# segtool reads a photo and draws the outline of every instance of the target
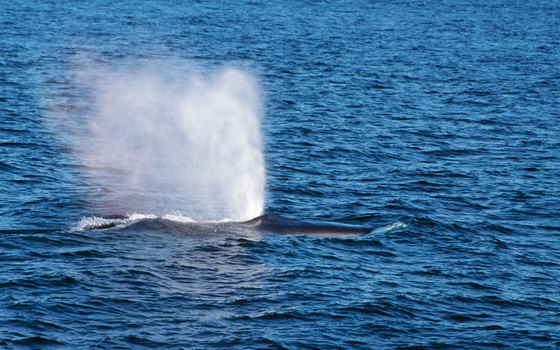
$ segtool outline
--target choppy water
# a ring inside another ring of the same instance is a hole
[[[0,348],[186,348],[308,349],[449,348],[557,348],[560,344],[560,67],[560,3],[556,1],[343,1],[221,2],[50,2],[0,1],[0,331]],[[361,237],[289,235],[274,230],[222,225],[199,226],[162,219],[144,219],[98,231],[83,224],[104,210],[87,198],[107,194],[87,181],[86,170],[70,144],[79,134],[53,122],[53,116],[71,115],[85,122],[91,111],[86,92],[75,76],[75,67],[84,64],[123,68],[155,62],[183,62],[209,70],[231,65],[254,73],[262,84],[265,95],[264,137],[267,180],[265,214],[292,217],[301,230],[307,221],[355,225],[372,230]]]

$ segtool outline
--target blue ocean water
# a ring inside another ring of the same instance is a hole
[[[194,349],[423,349],[558,348],[560,344],[560,3],[556,1],[385,1],[177,2],[155,0],[142,2],[0,1],[0,348]],[[105,229],[88,229],[79,223],[101,211],[87,199],[95,189],[87,179],[87,170],[69,142],[81,135],[53,122],[56,116],[69,114],[86,123],[93,107],[74,69],[85,61],[92,65],[121,68],[160,62],[184,62],[211,70],[230,65],[253,73],[264,89],[264,117],[262,126],[266,165],[265,215],[281,215],[297,221],[368,227],[371,232],[360,236],[320,236],[242,229],[228,225],[200,228],[152,218]]]

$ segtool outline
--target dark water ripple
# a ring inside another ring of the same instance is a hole
[[[0,348],[190,349],[228,348],[281,349],[467,349],[526,348],[553,349],[560,347],[560,223],[560,69],[560,4],[556,1],[493,0],[489,1],[358,1],[218,2],[175,3],[153,1],[136,4],[124,2],[0,2],[0,331]],[[264,122],[268,183],[266,213],[371,227],[373,232],[359,237],[315,237],[242,230],[191,231],[147,222],[103,230],[76,230],[79,220],[97,212],[83,199],[93,191],[67,141],[80,133],[55,117],[71,115],[85,122],[91,107],[72,70],[81,63],[126,67],[170,57],[178,62],[193,61],[211,68],[230,63],[257,73],[265,89],[267,114]]]

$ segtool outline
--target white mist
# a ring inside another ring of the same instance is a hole
[[[198,73],[173,72],[168,69],[150,70],[140,68],[126,72],[95,72],[93,95],[95,103],[89,125],[89,143],[82,156],[92,179],[100,190],[96,203],[105,206],[106,211],[122,213],[179,214],[198,220],[247,220],[262,215],[264,204],[265,173],[260,124],[262,111],[260,89],[253,76],[237,69],[226,69],[210,75],[202,75]]]

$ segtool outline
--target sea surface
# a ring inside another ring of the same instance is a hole
[[[6,1],[0,1],[0,349],[556,349],[560,347],[560,2],[503,0],[371,1]],[[266,168],[265,217],[284,217],[291,231],[215,223],[195,225],[182,216],[155,217],[149,212],[103,212],[102,203],[108,191],[96,188],[74,147],[81,133],[60,123],[62,115],[87,126],[92,104],[75,68],[90,65],[114,70],[154,64],[195,66],[208,72],[232,66],[254,76],[262,90],[262,135]],[[309,234],[309,227],[368,228],[365,235]],[[100,200],[92,204],[92,192]]]

